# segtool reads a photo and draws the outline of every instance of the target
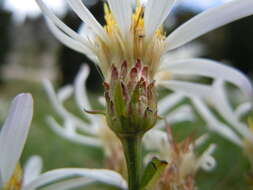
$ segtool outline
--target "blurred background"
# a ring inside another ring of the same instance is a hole
[[[37,154],[42,156],[44,160],[44,170],[62,167],[102,167],[103,163],[103,154],[101,150],[96,150],[71,143],[57,136],[50,130],[45,122],[45,116],[54,112],[48,103],[47,97],[43,90],[41,83],[42,79],[48,79],[54,82],[56,87],[72,83],[82,63],[88,64],[92,70],[88,80],[88,87],[91,100],[96,106],[96,99],[102,92],[101,78],[93,63],[84,55],[75,52],[61,45],[50,32],[45,24],[44,19],[39,10],[34,0],[18,1],[20,0],[0,0],[0,125],[6,115],[9,104],[14,95],[20,92],[32,92],[35,99],[35,115],[32,128],[22,160],[23,163],[30,155]],[[209,33],[193,42],[201,45],[197,52],[201,57],[205,57],[224,62],[237,68],[247,75],[251,78],[253,73],[253,16],[251,16],[227,25]],[[226,154],[221,151],[216,153],[216,158],[222,160],[220,163],[220,168],[211,173],[201,173],[198,177],[201,189],[245,189],[244,171],[247,169],[248,165],[239,148],[220,138],[213,135],[213,137],[219,145],[218,150],[222,150],[226,149]],[[168,33],[195,15],[204,10],[225,3],[230,0],[181,0],[166,21],[165,26]],[[81,21],[69,8],[63,0],[44,0],[67,25],[76,30],[80,27]],[[100,23],[104,23],[103,14],[103,2],[98,0],[85,0],[84,2]],[[204,129],[193,125],[186,128],[180,126],[185,136],[193,130],[203,132]],[[230,169],[233,163],[234,169]],[[185,49],[186,53],[189,49]]]

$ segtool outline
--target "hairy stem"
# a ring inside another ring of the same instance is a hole
[[[121,138],[121,142],[123,146],[125,156],[127,165],[128,173],[128,190],[139,190],[141,174],[142,172],[142,155],[141,157],[142,152],[141,147],[142,135],[140,136],[125,136]]]

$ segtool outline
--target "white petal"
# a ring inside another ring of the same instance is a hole
[[[171,50],[177,48],[194,39],[204,34],[221,26],[247,16],[253,14],[253,0],[234,0],[224,4],[215,8],[210,9],[201,13],[194,17],[184,24],[175,30],[172,34],[168,36],[166,40],[167,46],[167,50]]]
[[[83,43],[83,44],[87,44],[87,42],[85,38],[84,38],[73,30],[66,25],[56,16],[54,14],[46,5],[43,1],[44,0],[36,0],[37,3],[42,11],[50,20],[52,22],[58,27],[72,38]]]
[[[1,130],[0,135],[0,154],[1,152],[0,161],[0,171],[3,183],[6,183],[11,176],[12,176],[22,152],[29,130],[33,114],[33,100],[31,94],[20,94],[16,96],[12,102],[8,116]]]
[[[47,184],[61,180],[67,179],[65,178],[69,178],[78,177],[76,178],[84,177],[101,182],[107,184],[111,185],[124,189],[126,189],[126,181],[117,173],[109,170],[101,169],[83,169],[69,168],[67,169],[63,169],[53,170],[45,173],[40,176],[35,180],[29,184],[24,187],[24,190],[34,190],[34,189]]]
[[[210,171],[213,170],[216,165],[216,161],[212,155],[216,148],[216,145],[215,144],[211,144],[205,151],[202,155],[199,161],[199,163],[202,169],[206,171]]]
[[[250,82],[244,74],[240,72],[240,71],[228,66],[222,64],[218,62],[206,59],[186,59],[184,60],[180,60],[168,63],[168,66],[164,65],[161,69],[163,70],[168,69],[171,73],[176,74],[196,75],[201,76],[223,79],[235,85],[243,91],[245,95],[251,97],[253,93],[251,84]]]
[[[197,111],[200,115],[202,119],[204,119],[208,126],[210,130],[211,130],[221,135],[237,145],[242,146],[242,142],[241,140],[235,132],[233,131],[226,125],[217,120],[206,105],[205,105],[203,101],[198,98],[194,97],[191,98],[193,104]]]
[[[166,96],[160,100],[158,102],[158,111],[159,115],[162,115],[166,113],[166,111],[170,110],[171,109],[185,98],[185,96],[179,93],[173,93],[173,94]]]
[[[250,137],[248,138],[253,139],[253,137],[251,133],[249,133],[249,131],[246,125],[245,125],[239,121],[239,118],[237,118],[231,106],[232,106],[228,101],[228,97],[226,94],[224,87],[224,81],[220,80],[216,80],[214,84],[214,93],[212,97],[212,102],[214,105],[214,106],[221,116],[223,116],[229,124],[231,124],[237,131],[239,133],[245,137]]]
[[[58,97],[59,101],[63,103],[63,102],[69,98],[70,98],[70,97],[73,93],[73,87],[71,85],[67,85],[65,86],[60,89],[59,90],[57,94],[57,99]]]
[[[120,29],[123,34],[123,35],[127,35],[129,33],[131,25],[132,19],[132,12],[131,1],[129,0],[108,0],[109,5],[113,15],[116,20],[118,25],[119,25]]]
[[[95,132],[93,128],[88,125],[88,124],[83,121],[66,110],[61,102],[57,99],[57,95],[56,95],[53,87],[49,80],[43,80],[43,85],[46,92],[52,105],[54,109],[57,113],[63,120],[68,119],[75,123],[77,127],[78,127],[82,130],[88,133],[89,134],[94,134]]]
[[[251,102],[247,102],[245,103],[244,103],[238,106],[235,111],[235,114],[237,118],[241,118],[247,113],[252,110],[252,104]]]
[[[53,131],[58,135],[73,142],[80,144],[87,145],[85,146],[99,147],[101,146],[101,142],[97,139],[94,137],[90,137],[87,135],[88,136],[78,134],[76,131],[76,129],[72,127],[72,130],[70,127],[72,126],[65,126],[63,127],[59,125],[53,117],[48,117],[47,120],[47,122]],[[66,124],[67,124],[67,121],[63,122]],[[72,124],[74,124],[70,122],[72,121],[69,122]]]
[[[76,78],[75,79],[74,86],[75,94],[74,92],[76,102],[79,109],[83,111],[84,109],[91,110],[91,106],[89,101],[88,98],[86,88],[86,83],[88,76],[90,72],[90,71],[89,67],[87,65],[83,65],[78,73]]]
[[[96,38],[96,34],[92,32],[91,28],[90,28],[86,25],[88,24],[82,23],[78,30],[78,33],[82,36],[88,40],[93,42],[93,40],[94,42]]]
[[[196,119],[194,113],[193,115],[193,111],[189,105],[182,105],[171,112],[165,117],[167,122],[172,125],[176,123],[178,123],[188,121],[194,121]],[[164,120],[158,120],[155,126],[156,129],[163,129],[165,126]]]
[[[169,81],[157,81],[157,84],[169,89],[173,90],[173,91],[181,93],[186,96],[188,97],[189,96],[208,97],[209,97],[212,92],[212,87],[208,85],[201,84],[188,82],[172,80],[167,80]]]
[[[85,24],[93,30],[93,32],[103,39],[107,39],[107,36],[103,28],[98,22],[95,18],[90,12],[87,8],[82,2],[81,0],[67,0],[68,3],[79,17],[82,19]]]
[[[193,111],[191,107],[189,106],[191,105],[181,105],[171,112],[166,116],[166,121],[168,121],[168,123],[173,124],[179,122],[190,121],[194,121],[196,119],[193,113]]]
[[[95,62],[96,62],[96,57],[94,53],[87,47],[83,45],[83,44],[78,41],[71,38],[60,30],[59,29],[54,23],[47,19],[47,23],[50,30],[59,41],[63,44],[71,49],[72,49],[82,54],[84,54],[88,56],[89,58]]]
[[[23,185],[25,185],[29,183],[35,179],[39,176],[42,170],[43,163],[42,162],[42,158],[39,156],[33,156],[31,157],[30,157],[28,161],[25,163],[23,175],[24,175],[23,178]]]
[[[148,0],[148,1],[145,8],[144,16],[144,20],[145,34],[147,37],[148,38],[153,35],[153,34],[163,23],[169,14],[174,5],[176,1],[177,0],[158,0],[160,1],[154,0]]]
[[[162,150],[162,149],[168,142],[168,138],[167,133],[161,130],[155,129],[153,129],[149,131],[144,135],[143,141],[144,145],[147,150]]]
[[[94,180],[90,180],[84,177],[82,177],[75,179],[65,180],[62,182],[61,182],[54,184],[48,186],[44,188],[41,188],[41,190],[68,190],[80,187],[84,188],[85,187],[90,185],[94,183]]]
[[[83,65],[78,73],[74,83],[74,95],[75,101],[79,109],[83,114],[85,108],[87,110],[92,110],[88,97],[86,87],[86,83],[90,70],[88,66],[87,65]],[[100,121],[98,116],[93,115],[89,114],[85,114],[85,117],[87,117],[91,123],[92,127],[97,129],[100,124]]]
[[[205,54],[206,52],[206,47],[202,44],[197,42],[193,42],[188,44],[173,51],[171,51],[165,54],[161,59],[161,67],[165,66],[164,67],[168,66],[169,63],[174,62],[177,60],[187,59],[192,58],[199,57]]]

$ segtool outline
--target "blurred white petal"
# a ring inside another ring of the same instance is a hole
[[[161,115],[165,114],[166,112],[167,111],[171,109],[176,105],[181,102],[182,102],[185,97],[185,96],[179,93],[173,93],[170,95],[166,96],[160,100],[158,102],[158,114]]]
[[[107,39],[107,35],[104,30],[103,28],[98,22],[95,18],[87,8],[82,2],[81,0],[67,0],[68,3],[79,17],[82,19],[85,24],[93,30],[93,32],[103,39]]]
[[[52,23],[53,23],[72,38],[75,40],[80,41],[83,45],[87,45],[87,41],[80,35],[70,28],[65,24],[56,16],[55,15],[46,5],[43,1],[44,0],[36,0],[37,3],[42,11],[49,19]]]
[[[7,119],[5,121],[0,133],[0,154],[1,152],[0,161],[0,169],[1,177],[4,185],[10,178],[12,176],[22,152],[29,130],[32,119],[33,113],[33,100],[31,94],[20,94],[16,96],[12,102]]]
[[[79,28],[78,31],[79,34],[84,37],[88,40],[91,41],[95,41],[96,37],[96,34],[92,32],[91,28],[90,28],[86,25],[88,24],[82,23]]]
[[[252,103],[250,102],[246,102],[242,104],[241,104],[236,108],[235,113],[236,117],[240,119],[241,118],[246,114],[252,110]]]
[[[69,98],[73,93],[73,87],[71,85],[67,85],[58,90],[57,97],[59,101],[63,103],[63,102]]]
[[[253,139],[253,136],[249,131],[246,125],[240,122],[239,120],[240,119],[236,117],[230,103],[228,101],[228,97],[226,94],[224,87],[224,81],[220,80],[216,80],[214,84],[214,92],[212,98],[212,102],[214,106],[221,116],[223,116],[229,124],[231,124],[237,131],[239,133],[245,137],[249,137],[249,138]]]
[[[171,11],[176,1],[177,0],[159,0],[159,2],[156,1],[158,0],[148,0],[148,2],[146,4],[144,15],[144,20],[145,34],[148,39],[163,23]]]
[[[88,98],[86,88],[86,83],[88,76],[90,72],[90,70],[88,66],[87,65],[83,65],[80,69],[78,73],[76,79],[75,77],[74,88],[74,92],[76,102],[79,109],[83,111],[84,109],[91,110],[91,106],[89,101]]]
[[[216,161],[212,155],[216,148],[216,145],[215,144],[211,144],[204,152],[199,159],[199,164],[203,170],[208,171],[210,171],[214,169],[216,165]]]
[[[126,181],[117,173],[109,170],[101,169],[85,169],[69,168],[67,169],[59,169],[50,171],[45,173],[41,175],[35,180],[30,183],[23,188],[25,190],[33,190],[47,184],[61,180],[67,180],[67,178],[71,178],[76,177],[76,178],[85,177],[89,179],[97,181],[118,187],[122,189],[126,189],[127,188]]]
[[[209,77],[222,79],[232,83],[242,90],[246,96],[252,96],[252,87],[250,82],[244,74],[240,72],[240,71],[228,66],[221,64],[218,62],[206,59],[186,59],[184,60],[180,60],[168,63],[168,64],[167,68],[165,63],[161,69],[162,70],[166,69],[173,74],[178,74],[195,75]]]
[[[168,142],[168,138],[166,132],[165,132],[161,130],[155,129],[151,129],[151,130],[147,132],[144,136],[143,141],[144,145],[147,150],[159,150],[164,151],[160,149],[165,146]]]
[[[86,87],[86,83],[90,70],[88,66],[87,65],[83,65],[79,71],[76,78],[75,77],[74,86],[74,96],[76,104],[81,112],[83,113],[85,108],[87,110],[92,110],[88,97]],[[98,116],[93,115],[89,114],[85,114],[85,118],[86,116],[89,120],[94,129],[95,129],[99,128],[100,122]]]
[[[178,122],[193,121],[196,119],[193,113],[193,111],[191,107],[189,106],[191,105],[181,105],[171,112],[166,116],[166,120],[169,124],[173,124]]]
[[[65,126],[63,127],[57,123],[55,119],[52,117],[48,117],[47,120],[47,122],[51,128],[56,134],[73,142],[77,143],[94,147],[99,147],[101,146],[101,142],[96,138],[78,134],[76,131],[76,129],[70,126]],[[63,123],[67,124],[68,122],[66,121]],[[72,124],[71,122],[70,120],[70,124]]]
[[[59,101],[58,100],[53,87],[49,80],[43,80],[43,85],[46,92],[50,100],[53,107],[59,116],[63,119],[68,119],[70,120],[77,125],[77,127],[86,132],[89,134],[94,134],[95,130],[86,123],[80,119],[76,117],[65,109],[61,102]]]
[[[131,1],[129,0],[108,0],[109,5],[110,9],[111,10],[113,15],[117,22],[121,31],[124,36],[128,34],[130,30],[132,18],[132,12]]]
[[[241,140],[235,132],[229,128],[230,127],[226,125],[217,120],[203,101],[198,98],[194,97],[191,98],[193,104],[197,111],[200,115],[202,119],[204,119],[208,126],[210,130],[211,130],[221,135],[237,145],[242,146],[242,142]]]
[[[178,60],[188,59],[190,58],[199,57],[203,55],[206,51],[206,47],[203,44],[195,42],[193,42],[186,45],[175,50],[171,51],[162,56],[160,67],[162,68],[168,66],[169,64],[174,62]]]
[[[65,180],[62,182],[61,182],[44,187],[46,188],[41,188],[41,190],[69,190],[75,188],[81,187],[83,188],[92,184],[93,182],[94,184],[94,180],[91,180],[84,177],[82,177],[75,179]]]
[[[89,58],[95,62],[96,62],[96,58],[94,54],[91,51],[91,50],[78,41],[71,38],[60,30],[54,23],[47,19],[47,24],[50,30],[58,40],[66,46],[82,54],[84,54],[88,56]]]
[[[194,17],[178,28],[171,34],[167,37],[166,41],[167,45],[167,50],[171,50],[177,48],[194,39],[208,32],[226,24],[232,22],[241,18],[246,17],[253,14],[253,0],[233,0],[233,1],[226,3],[222,5],[205,11],[201,13]]]
[[[23,185],[25,185],[29,183],[38,177],[42,171],[43,164],[42,162],[42,158],[39,156],[33,156],[28,159],[28,160],[25,164],[23,171]]]
[[[209,97],[212,92],[212,86],[201,84],[189,82],[179,81],[173,80],[169,80],[165,81],[157,81],[157,84],[169,89],[175,92],[181,93],[185,96],[192,96],[205,97]]]

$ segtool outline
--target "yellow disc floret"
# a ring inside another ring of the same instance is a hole
[[[119,26],[113,14],[109,8],[107,4],[104,4],[104,12],[105,24],[104,29],[108,35],[108,39],[101,39],[97,37],[95,49],[102,71],[107,78],[108,70],[112,64],[117,65],[118,63],[122,63],[122,61],[126,61],[131,65],[133,65],[137,59],[141,60],[145,65],[149,66],[149,73],[152,78],[160,61],[160,58],[163,53],[164,49],[165,33],[162,26],[156,31],[152,37],[146,38],[145,34],[144,11],[144,7],[140,4],[139,0],[137,0],[136,4],[136,8],[132,15],[131,25],[128,32],[123,34],[120,30]]]

